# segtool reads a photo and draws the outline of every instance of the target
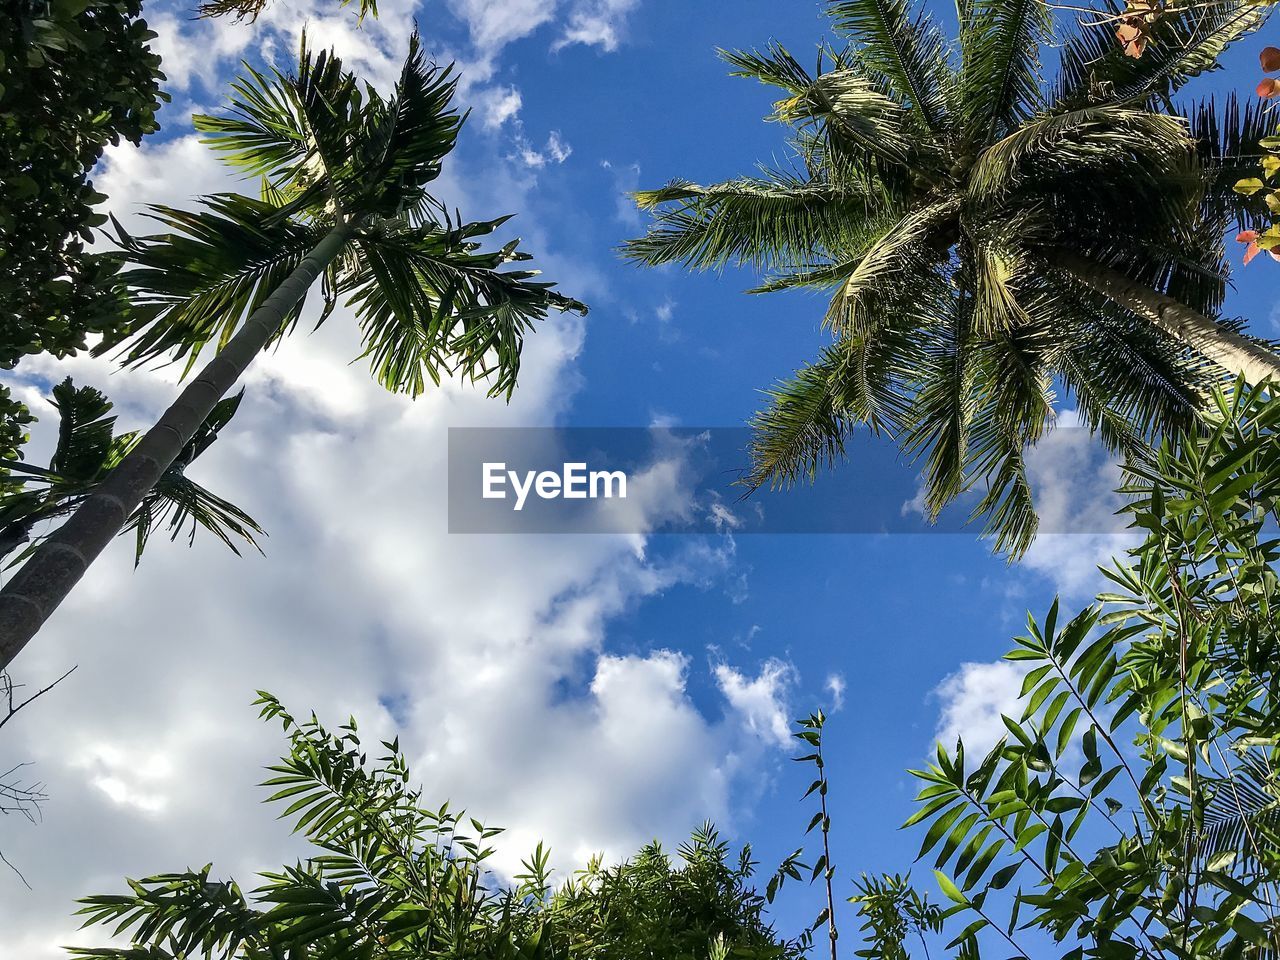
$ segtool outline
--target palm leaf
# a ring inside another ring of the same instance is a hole
[[[835,27],[857,44],[857,60],[886,80],[898,98],[910,104],[930,131],[939,132],[947,123],[946,103],[952,81],[947,69],[942,34],[923,13],[913,20],[908,0],[829,0],[828,10]]]
[[[1134,158],[1143,166],[1167,170],[1186,164],[1193,145],[1184,122],[1178,118],[1118,104],[1103,104],[1060,113],[1051,113],[1035,118],[981,152],[971,173],[969,193],[976,200],[987,200],[1000,191],[1008,189],[1028,174],[1026,168],[1031,160],[1043,160],[1061,167],[1079,167],[1107,164]]]
[[[168,355],[174,360],[186,358],[188,371],[207,345],[223,346],[250,314],[277,288],[323,237],[323,227],[277,217],[278,208],[267,202],[225,193],[206,198],[206,209],[193,213],[162,206],[152,207],[150,216],[169,230],[165,233],[134,238],[119,229],[126,265],[119,277],[131,294],[135,318],[126,336],[131,339],[125,362],[133,364]],[[306,300],[301,300],[289,311],[281,336],[296,322]],[[105,342],[94,350],[101,354],[118,346],[120,341]]]
[[[963,66],[959,84],[959,92],[966,130],[973,136],[981,136],[984,144],[998,139],[1038,112],[1042,102],[1039,52],[1051,31],[1051,15],[1048,5],[1038,0],[975,0],[966,7],[967,15],[961,22],[960,40]]]
[[[1112,102],[1174,93],[1190,80],[1214,68],[1219,58],[1237,39],[1260,28],[1272,11],[1269,7],[1240,0],[1218,3],[1175,6],[1155,23],[1148,46],[1140,58],[1128,57],[1108,29],[1086,29],[1075,32],[1063,46],[1057,80],[1055,101],[1075,108],[1096,99],[1101,92]],[[1112,0],[1100,6],[1099,14],[1115,17],[1123,9]]]
[[[921,205],[908,213],[855,259],[839,267],[843,279],[828,311],[827,320],[838,330],[854,333],[864,330],[869,322],[865,305],[868,296],[886,283],[903,276],[922,272],[913,268],[930,261],[929,243],[936,231],[953,217],[961,205],[958,197],[946,197],[933,203]]]
[[[807,182],[777,171],[765,177],[740,179],[706,187],[680,180],[661,189],[635,194],[639,207],[656,212],[655,220],[645,237],[627,242],[623,250],[627,258],[651,265],[676,261],[700,270],[732,263],[774,269],[790,267],[839,248],[851,221],[863,218],[874,203],[866,191],[846,184],[834,185],[823,181]]]
[[[845,444],[857,422],[843,410],[841,374],[849,367],[841,345],[825,348],[821,360],[803,368],[792,378],[766,391],[770,405],[751,419],[750,469],[744,483],[751,490],[767,484],[775,488],[793,485],[804,476],[812,480],[820,468],[830,468],[845,458]]]
[[[108,414],[113,405],[100,391],[88,386],[75,387],[70,376],[52,389],[51,403],[59,413],[58,437],[48,470],[56,476],[59,484],[76,486],[99,480],[107,464],[116,417]]]
[[[517,379],[524,336],[552,309],[585,312],[585,305],[555,292],[550,284],[535,281],[536,271],[501,268],[507,263],[527,260],[515,241],[494,252],[480,253],[474,238],[490,234],[503,220],[471,223],[454,230],[424,228],[402,231],[362,233],[356,240],[363,256],[359,271],[345,286],[352,291],[348,303],[356,309],[375,378],[387,388],[418,395],[428,379],[438,383],[443,373],[458,373],[472,382],[493,377],[489,393],[510,395]]]

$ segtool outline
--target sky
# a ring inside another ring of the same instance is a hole
[[[618,259],[617,245],[644,230],[626,192],[681,177],[707,182],[745,173],[782,152],[781,131],[763,122],[768,91],[728,76],[714,49],[759,46],[776,37],[798,54],[813,50],[826,28],[816,1],[739,0],[732,5],[654,0],[387,0],[363,27],[329,0],[279,0],[253,25],[193,20],[187,3],[148,5],[172,96],[156,136],[109,150],[95,183],[127,226],[140,230],[143,203],[191,204],[194,196],[237,186],[191,131],[190,114],[217,108],[239,61],[287,66],[304,26],[313,45],[333,45],[359,74],[384,88],[393,80],[415,20],[435,58],[461,70],[460,102],[473,112],[438,184],[440,196],[472,220],[517,213],[509,227],[562,290],[591,304],[588,317],[553,316],[528,340],[519,391],[509,405],[452,382],[414,401],[384,393],[368,377],[349,312],[341,308],[316,334],[298,333],[251,368],[240,414],[191,475],[251,513],[268,531],[263,555],[236,556],[202,536],[191,549],[157,539],[135,572],[129,542],[117,541],[14,666],[17,679],[40,687],[75,664],[70,678],[5,728],[0,767],[24,760],[49,793],[42,822],[0,821],[0,847],[31,886],[0,870],[0,958],[51,959],[63,944],[102,945],[102,931],[77,931],[75,898],[122,889],[122,879],[214,862],[214,874],[242,882],[303,852],[255,786],[284,743],[250,705],[258,688],[336,724],[353,713],[369,735],[398,736],[426,793],[506,829],[495,865],[510,872],[541,838],[565,872],[598,851],[618,859],[653,837],[673,845],[708,818],[735,842],[750,842],[766,869],[800,844],[810,812],[798,802],[808,774],[791,762],[790,720],[825,707],[838,891],[862,871],[907,870],[917,841],[896,829],[911,811],[912,777],[936,740],[992,743],[1022,681],[1000,657],[1030,610],[1042,618],[1055,594],[1083,606],[1098,583],[1095,568],[1125,540],[1096,534],[1046,535],[1014,566],[971,533],[947,535],[653,535],[642,532],[680,488],[656,486],[634,533],[583,536],[448,533],[446,430],[461,426],[740,426],[760,405],[760,390],[810,358],[822,342],[822,302],[810,296],[746,297],[749,275],[636,269]],[[40,396],[66,374],[108,392],[126,429],[150,424],[175,393],[175,369],[116,371],[107,360],[34,358],[5,377],[38,414],[30,456],[48,454],[55,421]],[[1041,505],[1051,529],[1090,529],[1113,507],[1114,468],[1081,431],[1061,430],[1031,460]],[[1274,269],[1264,257],[1238,275],[1228,310],[1275,337]],[[1261,37],[1253,37],[1200,92],[1251,87]],[[778,906],[778,924],[791,935],[816,911],[816,893],[799,890]],[[820,482],[859,484],[856,462]]]

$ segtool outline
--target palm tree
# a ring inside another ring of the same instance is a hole
[[[536,271],[503,267],[528,258],[513,241],[492,252],[480,252],[479,242],[508,218],[470,224],[453,217],[427,190],[454,144],[463,119],[450,107],[455,85],[450,69],[426,64],[416,34],[393,94],[387,99],[346,71],[335,56],[302,50],[297,74],[261,74],[251,69],[235,85],[229,115],[197,119],[213,146],[247,175],[263,178],[262,198],[215,195],[197,213],[156,206],[152,214],[168,232],[145,237],[120,236],[124,266],[120,275],[135,312],[126,360],[135,363],[166,356],[193,366],[207,345],[218,350],[151,430],[0,592],[0,669],[12,660],[128,518],[256,355],[296,326],[308,290],[321,278],[322,323],[342,297],[355,312],[375,379],[388,389],[416,395],[445,375],[488,381],[490,395],[510,395],[515,386],[523,338],[550,309],[585,311],[585,307],[536,280]]]
[[[677,262],[700,269],[742,264],[772,275],[754,292],[815,288],[833,291],[826,320],[835,340],[816,361],[770,391],[770,405],[755,417],[748,486],[787,485],[843,457],[848,434],[859,424],[893,435],[908,454],[925,457],[926,504],[932,515],[981,479],[987,487],[974,515],[986,515],[998,549],[1025,550],[1037,526],[1022,455],[1052,424],[1055,379],[1074,395],[1085,422],[1113,449],[1134,452],[1154,435],[1192,419],[1209,382],[1226,373],[1280,378],[1280,358],[1233,323],[1212,320],[1224,297],[1222,233],[1244,207],[1230,187],[1254,161],[1241,156],[1263,128],[1257,110],[1201,106],[1188,119],[1171,113],[1170,97],[1190,78],[1210,68],[1227,44],[1266,18],[1263,8],[1235,2],[1170,15],[1156,26],[1151,46],[1140,60],[1129,58],[1098,30],[1067,38],[1053,83],[1042,82],[1041,57],[1053,35],[1050,15],[1041,0],[960,0],[958,41],[948,44],[935,23],[902,0],[830,0],[829,11],[844,48],[822,48],[813,75],[782,47],[723,54],[736,75],[755,78],[783,91],[770,118],[791,128],[792,164],[706,187],[682,180],[636,197],[655,217],[647,235],[626,244],[626,256],[649,265]]]
[[[30,542],[36,526],[71,514],[139,442],[136,431],[114,436],[115,416],[110,414],[113,405],[100,391],[88,386],[76,387],[70,376],[53,388],[50,401],[59,414],[58,438],[47,469],[20,462],[9,463],[9,468],[21,476],[8,479],[0,507],[0,561]],[[204,527],[238,555],[233,536],[257,548],[255,537],[264,531],[247,513],[186,476],[186,468],[212,444],[237,411],[244,392],[220,401],[131,515],[122,532],[136,533],[135,566],[140,560],[152,530],[167,521],[172,540],[186,531],[192,543],[198,528]]]

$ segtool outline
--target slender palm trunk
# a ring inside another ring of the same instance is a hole
[[[1248,383],[1258,384],[1269,378],[1280,385],[1280,356],[1177,301],[1127,277],[1116,270],[1063,249],[1052,252],[1051,261],[1068,272],[1077,280],[1114,302],[1126,307],[1234,375],[1244,377]]]
[[[250,316],[243,326],[121,462],[0,591],[0,670],[6,668],[88,569],[89,565],[113,538],[216,405],[280,329],[286,317],[346,243],[351,229],[342,223],[333,229]]]

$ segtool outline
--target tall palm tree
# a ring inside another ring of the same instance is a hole
[[[0,502],[0,561],[30,542],[38,525],[71,515],[140,440],[136,432],[114,435],[115,416],[110,413],[113,405],[100,391],[88,386],[76,387],[70,376],[53,388],[50,401],[59,414],[58,438],[47,469],[16,461],[7,466],[17,475],[8,477]],[[187,467],[212,444],[237,411],[244,392],[220,401],[131,515],[122,532],[135,532],[135,565],[139,562],[154,527],[167,522],[172,540],[186,531],[192,543],[199,528],[207,529],[238,555],[235,537],[257,548],[255,536],[264,533],[250,515],[185,475]]]
[[[137,507],[208,415],[261,350],[296,327],[307,291],[320,279],[323,323],[341,298],[355,312],[375,379],[388,389],[416,395],[446,374],[489,383],[489,394],[509,396],[515,385],[524,335],[551,309],[585,311],[585,307],[536,280],[536,271],[503,267],[528,258],[513,241],[493,252],[481,252],[479,242],[508,218],[469,224],[453,217],[428,190],[456,141],[462,119],[450,105],[456,84],[450,69],[427,65],[415,34],[395,90],[388,99],[356,80],[333,55],[302,50],[296,75],[248,73],[234,84],[229,114],[197,119],[213,146],[247,175],[263,178],[262,198],[215,195],[197,212],[152,208],[167,232],[142,238],[120,234],[124,267],[119,274],[136,310],[126,360],[136,363],[164,356],[185,360],[189,371],[207,346],[216,345],[216,355],[114,471],[0,591],[0,669],[12,660]]]
[[[1206,384],[1221,373],[1280,378],[1280,361],[1267,346],[1241,333],[1238,325],[1212,319],[1224,296],[1222,233],[1242,207],[1230,187],[1252,161],[1241,155],[1263,129],[1257,111],[1203,106],[1186,118],[1172,114],[1170,97],[1188,79],[1210,68],[1228,43],[1266,18],[1264,8],[1234,2],[1170,15],[1158,25],[1146,56],[1134,61],[1096,29],[1066,39],[1052,84],[1042,80],[1041,55],[1049,49],[1054,24],[1042,0],[959,0],[959,39],[949,44],[934,23],[903,0],[830,0],[831,25],[845,46],[821,48],[813,75],[782,47],[723,54],[736,75],[755,78],[783,91],[770,119],[789,127],[793,164],[710,186],[680,180],[636,197],[655,217],[647,235],[626,244],[626,255],[648,265],[677,262],[703,269],[738,263],[772,274],[756,292],[812,287],[833,292],[826,320],[835,341],[812,363],[770,391],[770,405],[756,417],[749,485],[787,485],[843,457],[848,434],[859,424],[892,434],[908,453],[925,457],[926,504],[933,515],[981,479],[987,487],[974,515],[986,515],[998,549],[1025,550],[1037,523],[1022,456],[1052,423],[1055,379],[1073,393],[1085,421],[1112,449],[1135,450],[1153,435],[1192,417]]]

